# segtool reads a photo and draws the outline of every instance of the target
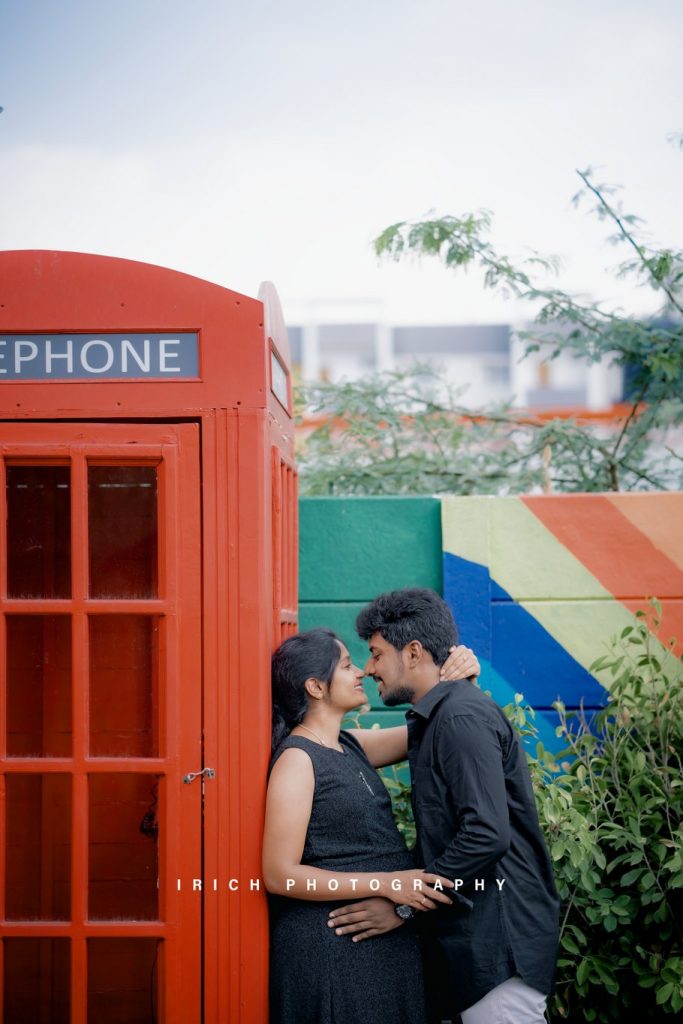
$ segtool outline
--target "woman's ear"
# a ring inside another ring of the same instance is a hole
[[[323,699],[324,692],[323,687],[319,680],[314,677],[309,677],[304,684],[304,688],[308,697],[317,700]]]

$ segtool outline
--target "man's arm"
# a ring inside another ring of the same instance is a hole
[[[436,745],[439,772],[446,781],[448,796],[455,810],[456,824],[455,832],[446,846],[425,869],[453,879],[460,878],[466,886],[488,872],[508,850],[510,842],[509,818],[502,753],[499,736],[494,726],[475,714],[451,716],[440,725]]]

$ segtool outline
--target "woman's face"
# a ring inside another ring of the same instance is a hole
[[[362,684],[364,672],[353,664],[348,651],[344,644],[338,641],[341,652],[341,656],[333,675],[328,692],[330,701],[337,707],[342,708],[346,711],[355,709],[367,703],[367,697]]]

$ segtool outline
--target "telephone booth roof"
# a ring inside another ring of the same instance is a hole
[[[0,416],[17,420],[31,418],[194,417],[204,409],[269,409],[283,426],[291,420],[290,360],[284,324],[273,285],[263,285],[258,300],[184,273],[126,259],[62,251],[21,250],[0,252],[0,381],[3,385]]]

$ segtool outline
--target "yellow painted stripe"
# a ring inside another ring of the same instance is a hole
[[[555,600],[565,598],[611,598],[612,596],[593,575],[554,535],[519,498],[498,498],[490,508],[490,575],[516,600],[549,598]]]
[[[613,599],[606,601],[546,601],[518,602],[586,671],[600,657],[609,653],[611,639],[618,636],[625,627],[635,625],[639,620],[621,603]],[[652,635],[653,652],[660,659],[665,673],[678,673],[678,660]],[[593,674],[608,690],[613,676],[606,670],[602,670]],[[631,647],[630,651],[634,660],[643,651],[643,647]]]
[[[494,502],[498,500],[495,496],[475,496],[471,497],[449,497],[441,500],[442,539],[443,551],[485,566],[489,565],[489,510]]]

